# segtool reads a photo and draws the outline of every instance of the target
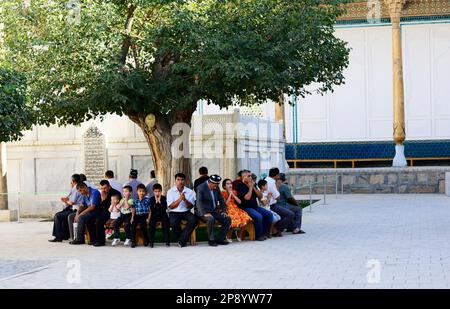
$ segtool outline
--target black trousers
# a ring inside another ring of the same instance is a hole
[[[231,220],[230,217],[226,216],[226,217],[221,214],[217,212],[213,212],[209,213],[212,217],[207,217],[203,216],[202,219],[206,224],[207,226],[208,240],[211,241],[224,241],[231,224]],[[216,239],[214,232],[215,221],[216,221],[220,222],[221,226],[219,234]]]
[[[132,242],[136,243],[136,233],[137,225],[139,224],[141,228],[141,230],[144,236],[144,241],[146,245],[149,241],[146,219],[148,218],[148,214],[142,214],[140,215],[136,215],[135,214],[133,223],[131,225],[131,236]]]
[[[277,204],[270,205],[270,209],[280,215],[281,219],[275,225],[278,231],[282,231],[288,228],[288,227],[292,222],[294,218],[294,212]]]
[[[171,211],[173,212],[169,212],[169,219],[172,229],[179,241],[183,243],[187,243],[189,236],[198,224],[198,220],[196,216],[189,211],[183,212],[175,212]],[[187,225],[183,231],[180,225],[182,220],[187,220]]]
[[[154,243],[154,241],[156,229],[157,222],[160,221],[162,225],[164,240],[165,243],[168,244],[170,243],[170,236],[169,238],[170,231],[170,227],[169,218],[167,214],[168,213],[156,213],[154,214],[152,213],[149,224],[149,229],[150,243]]]
[[[131,239],[131,226],[130,222],[131,218],[131,213],[129,214],[124,214],[122,213],[119,218],[115,221],[114,228],[114,238],[120,238],[120,227],[124,222],[125,231],[126,235],[126,239]]]
[[[94,211],[89,213],[83,214],[78,218],[77,227],[77,234],[76,239],[81,241],[84,242],[85,236],[85,229],[87,228],[89,232],[90,238],[90,242],[95,244],[96,240],[95,222],[99,214],[98,212]]]
[[[69,230],[68,221],[67,219],[69,215],[75,212],[75,211],[70,208],[66,207],[65,209],[59,212],[58,212],[54,215],[54,219],[53,230],[52,234],[55,238],[62,239],[69,239],[70,235]]]
[[[99,214],[95,221],[96,237],[95,242],[102,244],[105,244],[106,239],[105,230],[105,226],[106,222],[110,219],[110,214],[108,210],[100,210]]]

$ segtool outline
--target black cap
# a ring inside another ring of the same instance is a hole
[[[219,175],[215,174],[213,176],[212,174],[209,178],[209,181],[213,183],[220,184],[220,183],[222,179]]]
[[[139,177],[138,176],[138,171],[135,169],[131,169],[130,172],[130,177],[135,178]]]

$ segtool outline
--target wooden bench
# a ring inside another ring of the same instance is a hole
[[[250,221],[247,225],[245,231],[245,233],[243,233],[243,237],[242,240],[244,240],[248,235],[248,239],[251,240],[255,240],[255,230],[254,226],[253,221]],[[196,231],[198,227],[206,227],[206,223],[201,220],[199,220],[199,224],[197,226],[191,234],[190,239],[190,244],[194,246],[195,244],[196,246]],[[216,220],[215,226],[221,226],[220,223],[219,224]]]
[[[255,230],[254,225],[252,220],[247,224],[242,240],[244,240],[247,236],[250,241],[255,240]],[[189,243],[191,246],[195,246],[197,242],[196,232],[198,227],[206,227],[206,223],[201,220],[199,220],[198,224],[191,234],[189,238]],[[140,246],[144,246],[145,240],[142,229],[139,225],[136,231],[136,243]],[[86,227],[85,232],[85,239],[86,243],[90,244],[90,236],[89,231]],[[187,222],[185,220],[181,220],[181,226],[183,230],[186,226]],[[158,222],[156,226],[157,229],[161,229],[162,227],[161,222]],[[222,226],[216,220],[215,226]],[[121,225],[121,231],[124,231],[124,224]]]

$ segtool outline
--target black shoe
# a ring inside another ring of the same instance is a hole
[[[94,247],[98,247],[105,246],[105,243],[99,243],[97,242],[93,244]]]
[[[154,246],[154,244],[153,243],[149,243],[148,246],[148,247],[153,248]]]
[[[219,241],[215,242],[219,245],[228,245],[229,243],[229,242],[221,240],[222,241]]]
[[[136,243],[134,242],[132,242],[131,247],[131,248],[135,248],[136,247]]]
[[[209,246],[213,246],[216,247],[218,245],[216,241],[208,241]]]
[[[144,248],[145,247],[149,246],[149,242],[145,242],[144,244]]]
[[[300,229],[299,234],[305,234],[305,231],[301,230]]]
[[[75,241],[71,241],[70,244],[74,245],[78,245],[85,244],[85,242],[84,241],[74,240]]]
[[[47,241],[51,242],[62,242],[63,240],[59,238],[55,238]]]
[[[263,236],[261,236],[255,239],[258,241],[263,241],[267,239]]]
[[[181,249],[182,248],[187,246],[188,245],[184,242],[180,241],[179,240],[178,245]]]
[[[170,243],[166,243],[166,247],[170,247]]]

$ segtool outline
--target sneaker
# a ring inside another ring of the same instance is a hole
[[[131,248],[135,248],[137,244],[134,242],[131,243]]]
[[[112,236],[113,232],[112,230],[107,230],[105,234],[106,236],[106,238],[108,238]]]
[[[232,239],[228,238],[226,238],[226,240],[228,243],[232,243]]]
[[[239,237],[238,230],[233,231],[235,232],[236,239],[239,243],[240,242],[243,240]]]
[[[117,238],[113,240],[112,245],[113,246],[115,246],[119,244],[120,243],[120,239],[118,238]]]
[[[131,239],[126,239],[124,243],[124,246],[129,246],[131,243]]]

